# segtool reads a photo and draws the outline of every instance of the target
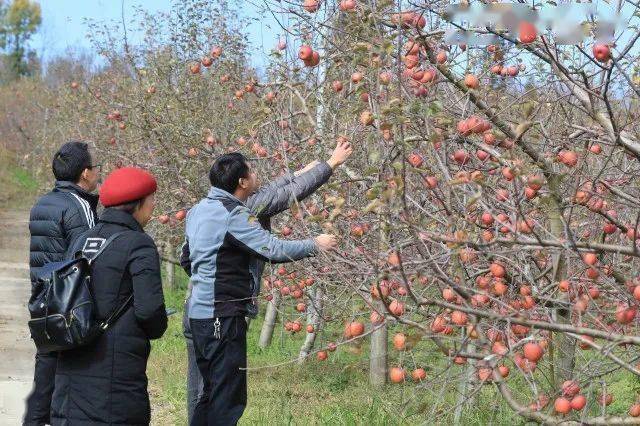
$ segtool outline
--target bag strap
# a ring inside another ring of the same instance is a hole
[[[133,292],[121,306],[116,309],[108,318],[101,323],[100,327],[102,331],[106,331],[112,324],[116,322],[129,306],[132,301],[133,297]]]
[[[100,324],[100,328],[103,332],[107,330],[124,312],[128,307],[133,298],[133,292],[121,306],[115,309],[109,317]],[[117,238],[122,235],[128,231],[120,231],[110,236],[101,246],[98,250],[91,258],[87,258],[88,264],[91,265],[92,263],[107,247],[110,244]],[[123,275],[125,273],[123,270]]]
[[[87,259],[90,266],[96,258],[98,258],[101,253],[117,238],[122,235],[126,233],[128,231],[122,231],[116,233],[112,235],[105,241],[94,255],[89,258],[87,256]],[[83,254],[84,256],[84,252],[83,250]]]

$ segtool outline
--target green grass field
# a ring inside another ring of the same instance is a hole
[[[38,183],[27,170],[20,167],[17,162],[13,153],[0,146],[0,207],[5,208],[24,208],[29,207],[38,188]]]
[[[457,391],[450,383],[464,370],[460,367],[445,369],[441,358],[430,345],[425,344],[422,351],[415,351],[416,362],[426,368],[431,378],[428,386],[417,386],[410,382],[403,385],[388,385],[381,389],[374,389],[368,385],[368,349],[366,344],[343,347],[331,354],[327,361],[320,362],[313,357],[302,365],[294,362],[278,367],[268,367],[295,359],[304,338],[303,332],[293,336],[283,332],[281,324],[277,327],[271,346],[263,351],[256,345],[262,324],[262,316],[251,323],[248,340],[249,368],[266,367],[248,372],[249,402],[241,424],[338,424],[342,425],[371,424],[381,425],[437,423],[452,423]],[[184,297],[185,275],[180,275],[180,289],[166,292],[167,305],[180,310],[171,319],[169,329],[160,341],[155,342],[149,365],[150,388],[155,402],[155,424],[186,424],[186,350],[181,332],[181,307]],[[487,387],[475,397],[475,405],[482,408],[465,410],[463,424],[512,424],[521,421],[497,397],[493,388]],[[411,355],[399,353],[390,348],[390,360],[397,362],[404,357],[403,364],[412,365]],[[336,329],[332,338],[339,338]]]

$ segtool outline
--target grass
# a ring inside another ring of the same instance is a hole
[[[312,359],[301,365],[295,363],[249,371],[248,379],[248,405],[240,424],[268,424],[272,425],[325,424],[351,425],[360,424],[390,425],[452,423],[456,395],[455,388],[449,384],[463,369],[443,370],[432,360],[442,360],[427,344],[424,351],[416,352],[417,362],[427,368],[428,374],[434,378],[430,385],[418,388],[412,383],[401,385],[388,385],[381,389],[373,389],[368,383],[367,344],[342,347],[323,362]],[[180,311],[171,317],[169,327],[163,338],[154,342],[148,370],[154,413],[154,424],[186,425],[186,349],[181,330],[181,317],[186,277],[182,275],[179,279],[179,289],[165,291],[167,305]],[[295,358],[304,338],[302,333],[292,336],[281,331],[282,327],[277,327],[271,346],[263,350],[258,347],[257,342],[263,319],[260,317],[251,323],[248,338],[249,368],[277,365]],[[476,398],[476,404],[482,408],[464,413],[464,424],[476,425],[517,423],[522,422],[495,395],[495,391],[488,386]],[[337,338],[338,331],[334,330],[333,338]],[[389,353],[397,359],[397,353]],[[411,364],[407,359],[405,365]]]
[[[428,383],[418,386],[410,382],[400,385],[388,385],[378,390],[368,385],[368,348],[365,340],[361,345],[342,346],[323,363],[312,358],[302,365],[291,363],[280,366],[250,370],[248,377],[248,406],[240,422],[244,425],[309,425],[358,425],[453,424],[454,409],[457,399],[457,382],[466,367],[450,366],[428,341],[419,342],[412,352],[404,354],[389,348],[390,364],[419,365],[427,370]],[[181,330],[182,306],[187,279],[183,274],[178,277],[178,289],[165,291],[167,305],[180,311],[171,317],[168,331],[161,340],[154,342],[148,370],[154,411],[154,425],[186,425],[186,349]],[[281,324],[277,326],[271,346],[262,351],[257,344],[262,322],[260,317],[251,323],[248,338],[249,368],[273,366],[295,358],[304,339],[303,332],[293,336],[283,331]],[[462,412],[461,425],[501,425],[526,424],[523,420],[508,407],[492,386],[483,386],[473,395],[474,401]],[[625,415],[640,390],[640,380],[621,370],[608,381],[608,391],[614,393],[614,403],[607,408],[607,415]],[[509,385],[517,399],[523,402],[531,398],[529,387],[519,375],[511,374]],[[599,415],[598,407],[591,402],[587,412],[591,416]],[[542,364],[535,374],[541,379],[549,367]],[[340,329],[329,329],[330,339],[339,339]],[[593,402],[594,393],[585,395]]]
[[[9,151],[4,148],[0,147],[0,189],[0,208],[24,208],[28,207],[36,193],[38,187],[38,183],[28,171],[20,167],[13,152]]]

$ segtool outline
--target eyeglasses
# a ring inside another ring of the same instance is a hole
[[[102,172],[102,165],[100,164],[97,164],[89,166],[90,170],[91,169],[97,168],[98,170],[98,171]]]

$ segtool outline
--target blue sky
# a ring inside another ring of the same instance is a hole
[[[115,20],[120,21],[122,0],[38,0],[41,4],[43,15],[43,23],[40,31],[32,41],[32,46],[45,61],[53,56],[63,54],[69,47],[90,49],[90,45],[86,37],[87,28],[83,23],[84,18],[110,21]],[[267,55],[277,42],[281,29],[270,15],[252,20],[247,30],[253,49],[251,57],[254,66],[263,69]],[[170,10],[172,0],[124,0],[125,10],[125,16],[132,17],[135,6],[140,6],[145,9],[153,12]],[[247,17],[258,18],[259,14],[252,2],[260,4],[260,0],[234,0],[242,5],[242,9]],[[620,43],[623,44],[628,40],[632,32],[628,30]],[[602,0],[598,0],[594,3],[600,7],[606,6]],[[135,35],[129,34],[131,39],[135,44]],[[629,12],[630,5],[624,9]]]
[[[38,52],[39,56],[46,59],[63,53],[69,48],[84,48],[89,49],[90,45],[86,38],[86,27],[83,23],[83,18],[90,18],[100,20],[120,20],[121,14],[121,0],[40,0],[43,18],[43,23],[39,33],[32,39],[32,47]],[[248,31],[252,45],[256,52],[268,52],[277,42],[279,34],[267,27],[279,28],[267,19],[259,22],[254,22],[249,26]],[[134,6],[140,6],[149,11],[170,11],[171,0],[125,0],[125,16],[132,17]],[[255,66],[263,67],[265,55],[257,54],[252,55]],[[256,10],[245,2],[243,8],[248,16],[257,16]]]

